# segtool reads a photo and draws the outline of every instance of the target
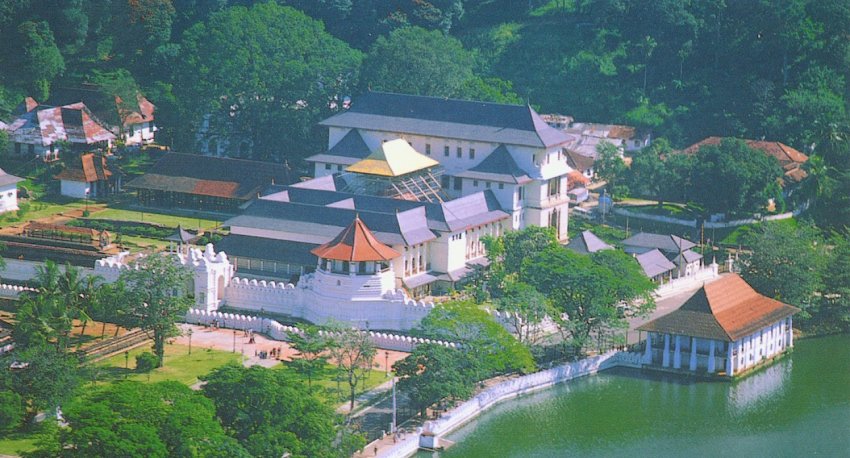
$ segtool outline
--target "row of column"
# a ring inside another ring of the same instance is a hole
[[[675,349],[672,356],[672,367],[679,370],[682,366],[682,340],[683,336],[676,335],[674,341]],[[697,356],[697,337],[690,337],[690,350],[688,364],[689,371],[696,371],[698,363]],[[662,367],[671,367],[670,359],[671,355],[670,349],[671,341],[669,334],[664,334],[664,346],[662,354]],[[716,348],[716,341],[709,340],[709,356],[707,368],[709,374],[716,372],[716,361],[714,355]],[[647,336],[644,360],[649,364],[652,360],[652,334],[648,332]]]

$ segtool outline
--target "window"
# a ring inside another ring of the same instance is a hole
[[[456,150],[456,154],[457,158],[462,158],[462,147],[457,147]]]
[[[486,188],[489,189],[490,189],[492,184],[491,182],[487,181],[486,184]]]
[[[332,167],[330,163],[326,163],[325,166],[325,170],[331,170]]]
[[[426,143],[425,147],[425,151],[427,155],[431,155],[431,145],[427,143]]]
[[[337,165],[336,167],[337,171],[342,171],[342,165]]]
[[[28,154],[33,155],[35,152],[35,147],[33,144],[29,144],[28,147]]]
[[[518,186],[518,193],[517,191],[518,196],[518,200],[523,200],[524,196],[524,189],[521,185],[519,188]]]
[[[548,183],[548,196],[560,195],[560,178],[556,177],[549,180]]]
[[[444,146],[444,156],[447,157],[450,155],[450,147],[448,146]]]
[[[454,182],[454,190],[462,190],[462,179],[459,177],[455,177]]]
[[[473,185],[474,187],[478,187],[478,180],[473,180]]]
[[[469,151],[469,159],[473,160],[474,158],[475,160],[475,150],[474,148],[470,148]]]
[[[499,183],[499,185],[498,186],[500,190],[503,189],[504,189],[504,183]]]
[[[15,154],[20,155],[22,150],[21,145],[20,143],[15,143],[14,147],[15,149]]]
[[[449,188],[450,184],[450,177],[446,175],[443,175],[441,178],[441,184],[442,188]]]

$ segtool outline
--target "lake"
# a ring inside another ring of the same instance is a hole
[[[843,335],[796,341],[793,353],[774,364],[735,382],[699,381],[626,369],[616,369],[562,384],[539,393],[501,404],[446,437],[459,443],[438,457],[545,457],[568,456],[678,457],[685,456],[850,456],[850,336]]]

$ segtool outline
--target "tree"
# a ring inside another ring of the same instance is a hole
[[[22,397],[18,394],[10,390],[6,391],[0,391],[0,431],[8,430],[12,430],[18,427],[24,419],[25,413],[25,409]]]
[[[821,287],[821,274],[825,257],[823,240],[815,227],[802,223],[796,226],[779,222],[767,222],[761,224],[751,233],[744,238],[743,243],[747,250],[742,259],[741,275],[751,286],[764,295],[801,308],[801,318],[805,319],[809,317],[808,309],[814,302]]]
[[[813,321],[817,321],[819,325],[829,331],[846,332],[850,327],[850,242],[844,235],[834,235],[830,241],[831,248],[823,274],[823,292]]]
[[[215,406],[217,416],[227,431],[255,457],[279,457],[288,452],[295,457],[339,457],[348,456],[366,443],[361,439],[347,442],[353,449],[338,446],[335,440],[344,435],[341,417],[313,394],[309,393],[302,384],[285,372],[255,366],[248,368],[235,365],[228,365],[216,369],[203,378],[206,382],[202,389],[203,394],[211,400]]]
[[[54,439],[55,443],[42,444],[39,451],[46,455],[64,457],[107,456],[149,456],[156,457],[177,456],[214,457],[223,455],[246,458],[250,455],[234,440],[226,436],[221,426],[216,420],[214,405],[200,394],[177,382],[162,382],[154,384],[145,384],[138,382],[125,381],[94,388],[76,398],[66,405],[63,411],[64,417],[70,427],[61,429]]]
[[[594,164],[595,170],[598,177],[607,182],[607,188],[611,195],[616,197],[623,196],[628,194],[628,189],[624,180],[627,169],[618,147],[607,141],[603,141],[596,146],[598,157]]]
[[[198,128],[205,116],[209,116],[211,128],[224,136],[234,135],[234,141],[243,138],[253,146],[253,158],[280,161],[296,161],[323,147],[317,122],[333,113],[334,102],[349,94],[357,75],[362,56],[359,52],[327,34],[321,23],[290,7],[281,6],[274,2],[256,3],[250,8],[235,6],[211,14],[206,22],[196,24],[184,33],[179,59],[175,66],[174,93],[181,112]],[[195,149],[195,135],[189,135],[181,140],[188,149]],[[281,144],[289,145],[286,156],[281,155]]]
[[[12,362],[19,362],[25,364],[23,368],[10,372],[9,376],[11,381],[9,386],[24,399],[25,403],[31,408],[33,414],[38,411],[53,411],[65,401],[71,398],[80,382],[76,358],[64,352],[57,352],[54,347],[41,345],[18,349],[0,360],[1,367],[8,368]]]
[[[331,340],[324,335],[320,333],[318,328],[314,326],[306,326],[302,328],[303,334],[291,333],[289,336],[289,342],[291,347],[298,352],[297,358],[294,358],[286,365],[293,368],[298,373],[307,378],[308,391],[312,391],[312,380],[323,373],[327,364],[328,356],[326,354],[332,344]]]
[[[461,349],[454,349],[436,344],[421,344],[416,347],[412,353],[402,360],[396,362],[393,366],[394,371],[399,378],[399,389],[406,394],[414,407],[419,411],[421,416],[425,417],[427,408],[445,398],[464,399],[472,394],[476,380],[470,375],[476,373],[474,366],[478,363]]]
[[[526,283],[515,281],[509,281],[505,286],[503,295],[494,301],[497,309],[501,312],[505,312],[509,314],[507,321],[511,326],[511,330],[520,342],[526,345],[533,345],[537,343],[542,335],[541,326],[547,318],[553,317],[556,313],[545,296]]]
[[[497,373],[520,372],[532,372],[536,366],[528,349],[515,338],[486,311],[471,300],[454,300],[442,304],[433,310],[421,321],[417,329],[417,334],[430,339],[459,343],[475,362],[472,370],[475,380],[482,380]]]
[[[509,85],[498,79],[483,79],[475,73],[475,58],[458,40],[435,30],[428,30],[418,27],[404,27],[393,31],[386,37],[381,36],[377,39],[363,63],[362,78],[362,86],[377,90],[410,94],[468,99],[518,102],[518,98],[514,95]]]
[[[26,21],[17,26],[19,51],[18,59],[19,71],[22,75],[26,75],[27,87],[31,95],[38,100],[46,100],[49,94],[51,81],[65,69],[65,63],[62,55],[55,43],[54,38],[49,26],[46,22],[38,22]]]
[[[338,327],[332,331],[330,339],[332,343],[328,350],[334,362],[338,367],[349,387],[350,411],[353,411],[356,394],[356,388],[368,375],[374,366],[374,359],[378,351],[368,333],[350,328]]]
[[[550,247],[559,244],[553,228],[549,227],[530,226],[519,231],[510,231],[497,238],[485,238],[488,258],[494,263],[504,268],[507,273],[515,273],[519,271],[523,259],[545,250]]]
[[[725,139],[718,145],[705,145],[698,150],[695,161],[690,196],[699,203],[710,213],[723,213],[741,211],[753,211],[763,207],[767,204],[768,199],[775,196],[782,170],[776,158],[750,148],[743,140],[733,139]]]
[[[175,323],[185,315],[192,303],[191,299],[187,297],[186,287],[191,279],[191,271],[179,264],[174,256],[166,253],[160,253],[141,257],[131,264],[130,268],[122,271],[119,280],[125,284],[127,289],[124,299],[128,311],[125,317],[126,327],[137,327],[151,334],[154,341],[153,352],[159,358],[158,367],[163,367],[166,338],[178,335],[179,331]]]
[[[655,284],[646,276],[641,267],[634,257],[620,250],[602,250],[590,255],[592,261],[596,264],[609,270],[613,275],[611,276],[612,282],[609,286],[613,291],[613,295],[618,303],[625,305],[625,313],[629,316],[645,316],[654,310],[656,304],[652,295],[656,288]]]
[[[664,138],[654,140],[651,146],[635,154],[628,175],[628,184],[631,193],[637,196],[657,200],[660,206],[666,201],[686,202],[685,192],[689,185],[689,174],[693,164],[692,156],[683,154],[674,154],[670,145]]]

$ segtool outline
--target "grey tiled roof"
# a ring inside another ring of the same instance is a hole
[[[336,164],[350,165],[369,156],[371,152],[368,146],[357,129],[352,129],[338,142],[326,152],[314,155],[304,159],[309,162],[326,162]]]
[[[647,276],[651,278],[670,271],[676,268],[674,264],[666,258],[662,252],[657,249],[654,249],[637,255],[636,258]]]
[[[573,139],[568,135],[546,124],[535,111],[528,106],[501,104],[379,92],[368,92],[355,99],[349,109],[322,121],[320,125],[396,132],[452,138],[540,147],[548,147],[563,144]]]
[[[525,184],[532,181],[528,174],[518,166],[516,162],[510,154],[505,145],[501,144],[488,156],[477,165],[465,171],[455,174],[455,176],[464,178],[504,182],[515,184]]]
[[[0,186],[4,186],[17,183],[25,179],[6,173],[3,169],[0,169]]]
[[[683,257],[685,263],[691,263],[699,260],[703,258],[702,255],[692,250],[687,250],[683,252],[682,251],[681,255],[677,255],[673,260],[674,263],[678,264]]]
[[[665,235],[649,233],[639,233],[621,242],[628,250],[629,247],[640,248],[656,248],[669,253],[678,253],[681,251],[687,250],[696,246],[696,244],[690,241],[674,235]]]
[[[612,249],[614,248],[599,238],[589,230],[585,230],[567,244],[567,248],[582,254],[588,254],[607,249]]]
[[[216,251],[224,251],[230,257],[244,257],[268,260],[285,260],[290,263],[307,266],[315,266],[318,258],[309,251],[319,245],[305,243],[231,234],[221,239],[215,246]]]

